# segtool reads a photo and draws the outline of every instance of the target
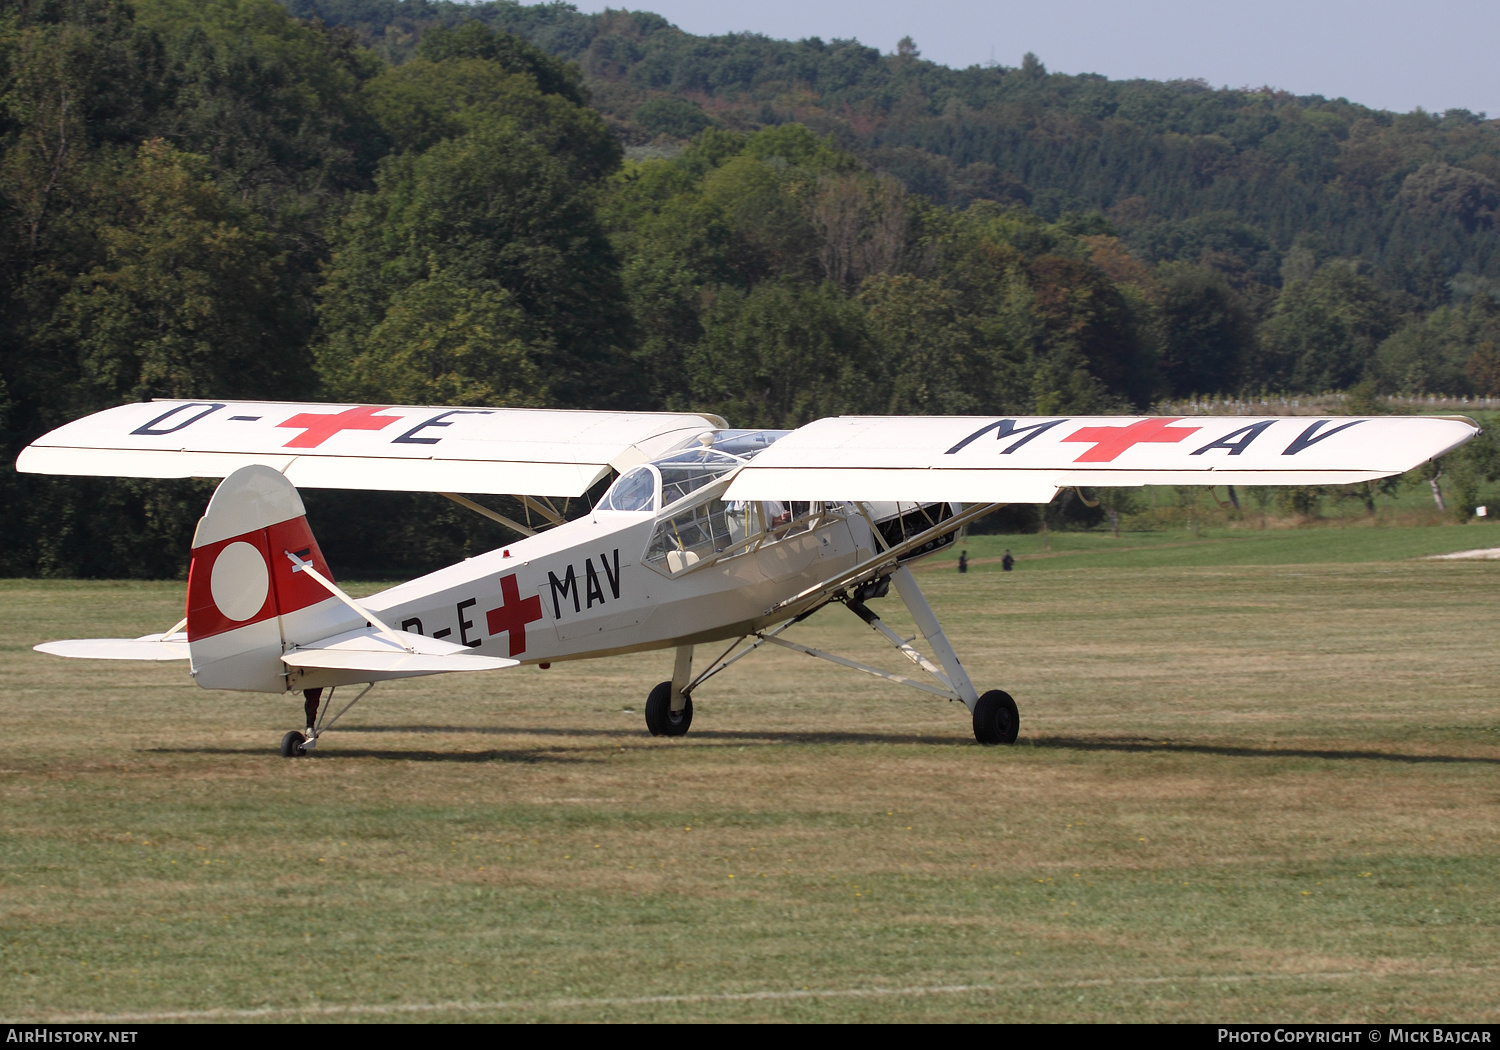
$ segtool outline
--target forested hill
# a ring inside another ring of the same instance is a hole
[[[709,410],[744,426],[793,426],[836,413],[1091,413],[1147,409],[1157,398],[1220,393],[1351,390],[1364,411],[1392,391],[1500,395],[1500,299],[1495,281],[1496,125],[1468,114],[1391,116],[1342,102],[1049,74],[1040,65],[955,71],[924,62],[909,43],[888,56],[856,43],[688,37],[651,14],[580,15],[569,7],[276,0],[10,0],[0,15],[0,574],[179,574],[207,483],[73,480],[16,475],[14,454],[46,430],[94,410],[155,397]],[[355,551],[361,566],[417,569],[487,547],[482,525],[437,501],[312,493],[326,552]]]
[[[1430,310],[1500,279],[1494,222],[1500,203],[1500,123],[1463,110],[1393,114],[1341,99],[1295,96],[1279,90],[1215,90],[1201,82],[1112,81],[1101,76],[1051,73],[1030,55],[1021,68],[979,67],[955,70],[925,61],[908,39],[887,54],[853,40],[783,42],[748,33],[702,38],[682,32],[654,13],[620,11],[585,16],[564,3],[530,6],[505,1],[468,5],[422,0],[284,0],[293,12],[355,27],[371,45],[393,63],[407,58],[424,28],[476,18],[524,37],[551,54],[579,64],[597,106],[626,145],[641,146],[690,137],[709,125],[741,130],[794,121],[827,136],[936,203],[962,206],[977,198],[1026,203],[1049,222],[1071,213],[1100,212],[1139,258],[1205,263],[1241,286],[1276,287],[1331,258],[1363,259],[1384,286],[1402,290]]]

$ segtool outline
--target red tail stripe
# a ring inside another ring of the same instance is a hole
[[[291,551],[312,562],[318,571],[330,579],[331,574],[304,516],[195,548],[192,552],[189,574],[187,602],[188,635],[190,641],[209,637],[260,622],[278,614],[285,615],[316,604],[329,598],[328,592],[306,574],[293,572],[294,567],[284,552]],[[259,551],[268,565],[270,580],[265,604],[248,620],[236,621],[225,616],[213,600],[211,580],[215,561],[224,548],[238,542],[249,543]]]
[[[271,525],[266,529],[267,545],[271,553],[272,585],[279,614],[285,615],[319,603],[330,598],[329,593],[313,579],[304,573],[293,571],[294,567],[283,552],[290,551],[313,563],[313,567],[327,579],[333,578],[305,516]]]
[[[232,620],[221,612],[214,600],[212,592],[212,578],[215,562],[224,549],[235,543],[244,542],[256,548],[264,558],[266,554],[265,530],[260,529],[193,549],[189,573],[187,611],[189,640],[204,638],[263,621],[276,615],[274,587],[268,587],[265,600],[259,611],[247,620]]]

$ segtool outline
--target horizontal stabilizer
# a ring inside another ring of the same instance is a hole
[[[155,661],[188,660],[190,656],[186,632],[179,632],[171,635],[151,634],[133,639],[81,639],[46,642],[33,647],[35,651],[68,658]]]
[[[493,670],[519,666],[520,660],[476,655],[470,647],[413,634],[402,637],[411,650],[399,647],[390,639],[371,628],[364,628],[288,651],[281,658],[287,666],[309,670],[330,670],[366,672],[392,678],[461,671]]]

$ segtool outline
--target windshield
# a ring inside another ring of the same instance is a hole
[[[650,511],[655,509],[655,475],[649,467],[642,466],[633,469],[620,477],[599,504],[600,509],[627,511]]]
[[[626,511],[655,511],[659,506],[668,507],[741,465],[790,432],[783,430],[720,430],[713,433],[712,444],[677,450],[654,462],[651,467],[641,466],[627,472],[619,478],[598,504],[598,509]],[[659,473],[661,484],[660,504],[656,497],[656,480]]]

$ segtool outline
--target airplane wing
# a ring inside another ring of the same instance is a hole
[[[1461,417],[1047,417],[830,417],[809,424],[780,439],[743,468],[726,491],[725,499],[832,500],[989,503],[1047,503],[1064,486],[1204,485],[1315,485],[1359,482],[1402,473],[1462,445],[1481,431],[1472,421]]]
[[[75,475],[168,478],[223,477],[250,463],[271,466],[299,487],[564,496],[579,496],[612,468],[622,471],[649,459],[696,432],[725,426],[723,419],[707,414],[255,402],[163,400],[122,406],[97,413],[50,431],[23,450],[16,464],[20,472]]]

